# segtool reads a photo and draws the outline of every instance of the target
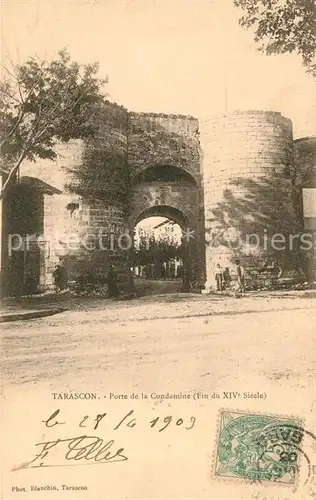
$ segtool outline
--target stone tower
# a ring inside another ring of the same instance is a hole
[[[293,147],[292,122],[277,112],[253,111],[238,111],[210,118],[202,126],[202,145],[204,152],[203,168],[206,239],[206,289],[212,289],[214,285],[215,264],[220,263],[222,267],[230,266],[236,257],[241,257],[250,263],[259,263],[269,256],[283,262],[290,260],[293,255],[288,247],[288,237],[295,229],[295,217],[292,200],[291,180],[293,167]],[[283,249],[276,248],[277,234],[282,234],[286,241]]]

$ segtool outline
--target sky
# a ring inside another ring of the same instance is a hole
[[[265,56],[258,52],[251,32],[243,30],[238,24],[239,10],[233,6],[233,0],[1,0],[2,38],[2,63],[7,65],[8,57],[15,62],[36,54],[40,57],[52,58],[60,48],[66,47],[74,59],[81,63],[100,61],[100,77],[109,76],[109,83],[106,89],[111,99],[134,111],[195,115],[200,121],[225,111],[225,81],[227,85],[227,109],[259,109],[277,111],[292,119],[295,138],[316,135],[316,94],[315,81],[305,72],[297,55]]]

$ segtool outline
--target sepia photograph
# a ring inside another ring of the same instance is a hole
[[[316,0],[1,0],[0,137],[0,219],[1,449],[0,500],[316,500],[316,332],[315,313],[316,279]]]

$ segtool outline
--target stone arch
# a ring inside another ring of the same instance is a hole
[[[131,221],[134,228],[138,223],[147,218],[156,216],[161,217],[165,217],[176,222],[184,232],[190,223],[190,218],[178,209],[167,205],[158,205],[160,206],[155,206],[145,209],[140,213]]]
[[[204,226],[201,214],[201,186],[192,174],[185,169],[171,164],[160,163],[144,167],[133,176],[130,202],[129,223],[132,235],[135,226],[140,220],[155,215],[164,216],[178,223],[184,232],[189,230],[194,237],[187,247],[192,270],[192,279],[196,282],[203,280],[204,270],[204,243],[203,236]]]
[[[138,214],[133,222],[133,233],[134,235],[134,230],[137,224],[148,218],[153,217],[165,217],[171,221],[175,222],[180,226],[183,236],[189,223],[188,217],[182,212],[178,209],[167,205],[155,205],[149,208],[145,208],[142,212]],[[185,278],[189,276],[191,270],[192,264],[190,260],[188,248],[188,244],[183,238],[181,249],[181,256],[183,267],[182,286],[184,290],[185,286]]]
[[[184,167],[175,165],[171,162],[172,163],[160,163],[144,167],[135,172],[131,180],[132,187],[141,182],[156,181],[164,181],[170,183],[175,183],[181,181],[191,183],[196,187],[198,186],[198,182],[197,178]]]
[[[130,204],[130,213],[131,219],[136,218],[141,212],[154,206],[167,205],[187,215],[193,214],[193,218],[197,213],[199,202],[199,187],[196,181],[192,175],[181,168],[168,165],[153,165],[143,169],[132,178],[132,184]]]
[[[148,208],[145,208],[137,214],[130,218],[130,222],[131,234],[134,235],[134,229],[138,223],[147,218],[156,216],[160,217],[164,217],[178,224],[182,231],[183,254],[182,255],[184,270],[183,287],[186,291],[187,287],[186,279],[190,280],[190,285],[200,283],[203,275],[203,262],[201,258],[201,252],[197,221],[196,220],[193,213],[186,211],[182,211],[179,209],[169,205],[155,205]]]

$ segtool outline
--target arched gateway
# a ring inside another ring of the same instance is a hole
[[[136,113],[130,113],[130,130],[128,138],[128,161],[131,173],[131,191],[129,208],[129,226],[132,230],[139,221],[147,217],[155,215],[165,216],[179,224],[182,230],[186,259],[185,265],[190,267],[190,274],[194,282],[204,282],[204,217],[203,194],[198,120],[190,116]]]
[[[167,217],[180,225],[187,243],[187,261],[190,265],[192,280],[199,282],[209,290],[214,286],[214,271],[216,263],[230,266],[237,255],[251,264],[271,256],[280,262],[292,264],[297,257],[297,252],[287,246],[290,235],[301,231],[299,208],[302,204],[298,173],[303,168],[300,163],[302,155],[295,161],[293,152],[297,150],[292,133],[292,122],[279,113],[260,111],[241,111],[213,117],[201,124],[201,146],[198,120],[190,116],[129,112],[122,107],[107,102],[101,120],[100,134],[97,151],[110,147],[120,159],[122,172],[128,184],[128,199],[125,207],[114,200],[109,204],[106,199],[88,199],[70,194],[67,190],[69,171],[75,172],[82,164],[83,144],[76,142],[63,147],[54,167],[50,164],[39,162],[28,169],[24,166],[21,175],[31,175],[60,190],[60,194],[44,196],[43,207],[42,239],[49,243],[49,251],[39,256],[41,275],[38,279],[44,288],[51,284],[51,272],[60,258],[75,265],[77,271],[91,270],[105,276],[113,256],[108,250],[80,246],[74,250],[67,245],[67,236],[77,234],[81,242],[92,236],[97,240],[101,230],[119,236],[123,231],[133,235],[134,226],[146,217],[157,215]],[[276,251],[272,244],[275,234],[281,233],[286,241],[284,248]],[[115,253],[116,262],[129,267],[128,252]],[[297,208],[293,203],[293,184],[296,190]],[[256,246],[247,241],[248,235],[254,235],[252,242],[257,241]],[[9,267],[2,257],[2,268]]]
[[[190,267],[190,274],[195,282],[204,283],[204,219],[203,196],[198,120],[190,116],[129,112],[121,106],[109,103],[105,106],[101,122],[97,150],[109,148],[126,164],[121,167],[128,184],[128,199],[125,207],[113,200],[108,204],[106,199],[89,199],[69,193],[67,187],[81,169],[82,161],[85,145],[77,141],[60,148],[55,167],[42,161],[30,166],[31,171],[24,167],[22,174],[32,173],[51,185],[61,187],[62,195],[44,198],[44,208],[43,239],[50,242],[50,252],[43,257],[43,285],[49,287],[52,282],[52,270],[61,259],[74,274],[87,272],[105,276],[111,262],[124,271],[130,265],[128,251],[119,252],[116,244],[123,232],[133,236],[134,226],[144,218],[155,215],[166,216],[181,226],[184,236],[186,264]],[[92,239],[92,243],[100,243],[100,231],[105,237],[102,241],[103,248],[87,249],[87,244],[74,247],[74,235],[78,236],[81,243]],[[106,245],[110,235],[116,246],[113,251]],[[73,241],[68,245],[70,235]]]
[[[184,249],[184,266],[194,282],[200,282],[203,277],[203,222],[200,218],[200,198],[201,188],[194,177],[185,170],[174,166],[158,165],[153,167],[149,167],[136,174],[132,180],[131,198],[130,205],[129,224],[132,233],[135,226],[144,219],[154,216],[166,217],[179,225],[182,231],[182,241]]]

